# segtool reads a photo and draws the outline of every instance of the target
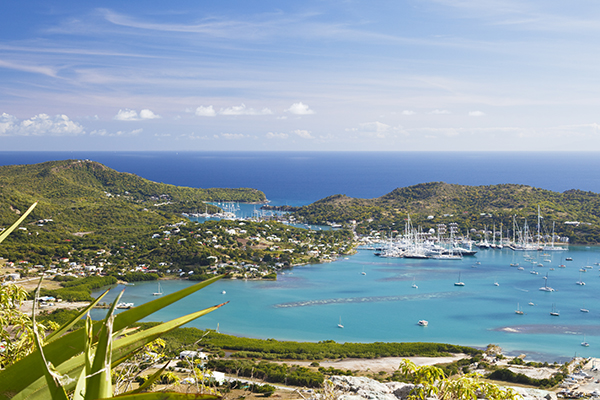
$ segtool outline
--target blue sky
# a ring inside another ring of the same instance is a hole
[[[0,15],[0,150],[358,150],[523,151],[545,150],[600,151],[600,1],[511,0],[301,1],[89,1],[4,1]]]

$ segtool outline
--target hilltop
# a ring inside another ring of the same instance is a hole
[[[575,190],[570,190],[560,193],[524,185],[510,184],[479,186],[471,186],[452,184],[441,182],[432,182],[396,189],[383,196],[372,199],[363,199],[353,198],[343,195],[333,195],[306,206],[297,208],[294,212],[295,217],[305,222],[313,224],[322,224],[327,222],[348,223],[355,220],[358,233],[367,233],[373,230],[402,229],[406,218],[409,214],[412,220],[425,228],[432,227],[439,223],[457,222],[462,230],[490,228],[494,223],[498,229],[502,223],[505,230],[509,227],[512,231],[513,216],[521,227],[526,218],[530,226],[536,226],[538,207],[544,220],[544,227],[547,232],[552,230],[552,222],[556,223],[555,229],[559,235],[571,237],[571,242],[582,243],[600,243],[600,194]],[[578,221],[579,225],[564,224],[568,222]]]
[[[222,189],[218,188],[202,189],[183,187],[149,181],[134,174],[118,172],[97,162],[86,160],[63,160],[30,165],[13,165],[0,167],[0,226],[7,226],[15,220],[17,215],[35,201],[40,201],[32,215],[35,220],[53,220],[40,223],[50,230],[72,233],[138,227],[165,223],[172,220],[177,213],[209,209],[215,212],[216,208],[204,204],[205,201],[227,201],[256,202],[265,200],[265,194],[255,189]]]

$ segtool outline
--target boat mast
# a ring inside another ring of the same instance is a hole
[[[540,228],[540,218],[541,220],[540,211],[540,207],[538,204],[538,209],[537,226],[537,244],[538,250],[540,247],[540,235],[541,237]]]

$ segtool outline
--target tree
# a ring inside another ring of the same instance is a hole
[[[446,377],[440,368],[433,366],[424,366],[418,367],[411,360],[403,359],[398,370],[401,378],[416,385],[410,395],[411,400],[424,400],[430,397],[436,396],[441,400],[476,400],[479,396],[491,400],[515,400],[518,394],[509,388],[502,388],[496,385],[481,381],[479,375],[474,373],[451,379]]]

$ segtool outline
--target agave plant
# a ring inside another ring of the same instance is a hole
[[[0,371],[0,400],[5,399],[40,400],[44,399],[67,400],[71,391],[73,400],[87,400],[113,397],[113,390],[111,380],[111,372],[114,367],[122,363],[144,346],[156,339],[161,335],[213,311],[227,303],[224,303],[195,312],[145,330],[126,335],[122,335],[131,325],[153,313],[219,280],[223,276],[217,276],[150,302],[115,315],[114,310],[122,294],[117,296],[104,320],[93,322],[89,316],[89,311],[106,295],[107,290],[74,318],[43,339],[42,334],[36,329],[35,316],[35,308],[32,317],[36,349],[30,354]],[[134,391],[118,396],[125,399],[215,399],[219,396],[160,392],[154,393],[141,393],[157,379],[166,366],[148,379],[144,385]],[[0,243],[20,224],[35,207],[35,203],[8,229],[0,235]],[[68,332],[76,322],[87,315],[85,327]]]

